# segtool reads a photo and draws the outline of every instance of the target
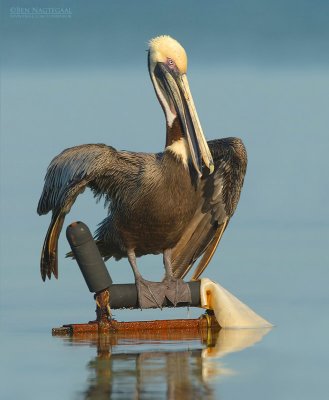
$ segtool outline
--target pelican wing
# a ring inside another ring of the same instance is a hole
[[[118,152],[112,147],[101,144],[89,144],[73,147],[65,150],[53,159],[47,170],[43,191],[40,198],[37,210],[39,215],[52,211],[52,219],[44,243],[41,256],[41,273],[42,279],[51,278],[52,273],[58,278],[57,248],[58,238],[62,228],[65,216],[70,210],[78,195],[83,192],[86,187],[90,187],[96,197],[105,196],[105,200],[109,201],[121,184],[129,185],[129,181],[139,172],[139,156],[131,157],[129,152]]]
[[[172,251],[172,263],[174,275],[178,278],[183,278],[189,271],[199,257],[203,256],[195,270],[192,279],[197,280],[209,263],[228,224],[230,219],[236,208],[240,195],[246,170],[247,162],[247,155],[243,144],[241,140],[236,138],[227,138],[208,142],[209,147],[212,154],[215,166],[214,172],[211,175],[207,170],[202,177],[199,186],[199,205],[190,223],[179,241]]]

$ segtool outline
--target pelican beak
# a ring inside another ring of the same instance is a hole
[[[177,82],[181,92],[182,101],[184,106],[184,115],[180,115],[184,127],[185,126],[186,134],[188,141],[193,163],[200,175],[200,172],[202,165],[200,158],[201,158],[211,174],[214,170],[214,166],[213,159],[201,126],[194,103],[186,75],[185,73],[178,78]],[[185,118],[185,125],[184,123],[184,116]],[[198,167],[196,167],[196,162]]]
[[[214,170],[214,166],[213,159],[202,129],[197,113],[191,93],[186,75],[170,70],[162,63],[158,63],[154,71],[162,92],[169,104],[171,109],[177,114],[180,119],[184,133],[187,139],[193,165],[200,176],[202,176],[202,160],[207,168],[209,169],[210,175]]]

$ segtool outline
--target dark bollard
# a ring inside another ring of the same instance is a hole
[[[75,222],[68,226],[66,232],[67,239],[70,245],[90,292],[97,293],[106,289],[112,284],[112,280],[89,229],[84,223],[79,221],[80,222]]]

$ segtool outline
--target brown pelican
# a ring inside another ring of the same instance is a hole
[[[43,246],[41,258],[41,275],[43,280],[52,276],[58,277],[57,245],[64,219],[79,194],[88,186],[98,199],[103,197],[108,208],[108,215],[100,224],[94,236],[104,259],[128,257],[135,278],[141,307],[160,306],[165,296],[174,303],[189,300],[189,294],[182,280],[199,257],[203,255],[191,278],[197,280],[208,264],[237,206],[246,170],[247,162],[245,147],[239,138],[229,138],[206,141],[199,120],[186,76],[187,58],[184,48],[170,36],[159,36],[149,41],[148,58],[148,68],[155,91],[166,117],[166,145],[163,153],[153,154],[119,151],[104,144],[87,144],[66,149],[52,160],[47,171],[44,187],[37,210],[40,215],[52,211],[52,218]],[[162,283],[149,282],[142,278],[136,263],[136,256],[163,253],[165,276]]]

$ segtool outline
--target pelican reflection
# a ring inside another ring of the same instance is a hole
[[[97,348],[97,354],[87,365],[88,372],[87,387],[79,391],[79,397],[86,400],[119,399],[136,399],[153,398],[170,400],[175,399],[215,399],[213,382],[225,377],[234,375],[235,371],[229,368],[222,362],[222,358],[230,353],[244,350],[260,341],[271,329],[247,329],[239,330],[221,329],[220,331],[204,333],[201,338],[186,334],[179,339],[176,332],[173,339],[164,341],[159,338],[138,340],[116,335],[91,335],[66,338],[65,342],[69,345],[87,345]]]

